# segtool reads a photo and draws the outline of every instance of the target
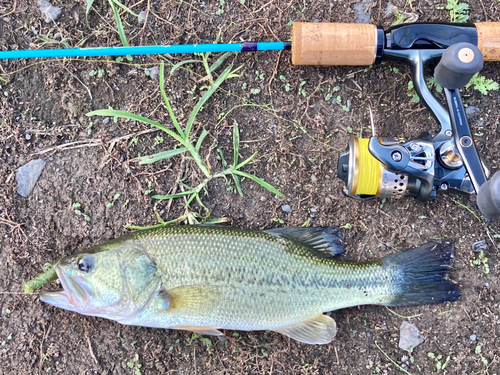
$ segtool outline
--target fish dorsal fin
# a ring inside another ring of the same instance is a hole
[[[212,306],[220,301],[221,290],[217,287],[202,285],[190,285],[186,286],[181,286],[173,288],[169,290],[162,288],[158,295],[168,302],[167,307],[184,313],[198,312]]]
[[[185,330],[189,331],[194,332],[200,335],[221,336],[224,334],[216,328],[218,327],[191,326],[185,326],[180,325],[176,326],[170,327],[172,329],[181,330]]]
[[[335,321],[330,317],[323,314],[319,314],[311,319],[291,325],[278,328],[273,330],[298,341],[309,344],[326,344],[332,341],[336,334],[337,330]]]
[[[310,248],[315,251],[316,255],[325,258],[336,256],[344,253],[344,242],[340,230],[335,226],[331,226],[329,227],[312,227],[310,228],[296,227],[276,228],[264,231],[270,234],[288,239]]]

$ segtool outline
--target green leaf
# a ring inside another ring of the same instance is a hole
[[[169,76],[171,76],[177,69],[183,65],[191,63],[198,63],[202,61],[194,59],[190,59],[188,60],[184,60],[174,65],[171,69]]]
[[[137,121],[152,125],[161,130],[165,132],[176,140],[184,146],[185,146],[185,140],[177,134],[170,129],[164,126],[159,123],[142,116],[134,114],[129,112],[111,109],[101,109],[103,110],[98,110],[87,113],[86,116],[92,116],[96,115],[101,116],[110,116],[123,118]]]
[[[153,155],[145,156],[138,158],[139,162],[140,165],[149,164],[151,164],[162,160],[167,159],[187,151],[187,149],[183,147],[177,149],[169,150],[154,154]]]
[[[254,175],[238,170],[234,170],[233,173],[250,179],[257,183],[271,192],[281,197],[285,197],[285,195],[268,183],[262,179]]]
[[[198,152],[199,153],[202,143],[205,138],[208,134],[208,133],[204,128],[199,138],[198,139],[197,143],[195,147],[196,152]]]
[[[90,26],[88,20],[88,15],[93,4],[95,0],[87,0],[85,16],[86,16],[86,22],[89,29],[90,29]]]
[[[117,9],[116,8],[114,0],[108,0],[109,3],[113,11],[118,33],[123,46],[128,46],[128,42],[126,37],[121,19]]]
[[[191,190],[191,191],[182,192],[174,194],[168,195],[156,195],[152,196],[152,198],[160,200],[166,200],[171,199],[178,198],[190,195],[195,193],[195,192]]]
[[[240,196],[243,196],[243,192],[242,192],[240,183],[239,178],[236,174],[233,173],[231,174],[234,180],[237,191]]]
[[[120,7],[135,17],[139,17],[139,15],[135,13],[130,9],[123,4],[121,3],[117,0],[113,0],[113,1],[116,5]]]
[[[200,99],[193,109],[187,121],[186,126],[184,138],[187,141],[189,138],[191,129],[195,119],[197,115],[201,108],[205,103],[213,94],[225,80],[231,71],[232,64],[225,69],[217,79],[210,87]]]
[[[220,148],[217,148],[217,152],[219,153],[223,167],[224,168],[228,167],[227,166],[227,162],[224,157],[223,152]]]
[[[258,152],[256,152],[248,158],[246,160],[239,164],[234,167],[234,169],[238,170],[240,169],[247,164],[254,160],[255,158],[258,154]]]
[[[229,56],[230,52],[227,52],[221,56],[216,62],[209,67],[209,71],[212,73],[213,72],[221,66],[222,64],[226,59]]]
[[[184,138],[185,136],[183,131],[174,114],[164,88],[165,84],[164,67],[164,62],[162,61],[160,65],[159,81],[161,94],[168,112],[173,124],[180,136],[180,137]]]
[[[239,129],[237,124],[235,123],[233,127],[233,166],[236,167],[238,163],[239,151],[240,144]]]

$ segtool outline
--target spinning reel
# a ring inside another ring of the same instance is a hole
[[[344,193],[348,196],[359,199],[382,198],[399,198],[409,194],[421,201],[435,200],[437,192],[451,191],[468,195],[477,193],[477,203],[482,213],[488,218],[492,219],[500,217],[500,171],[488,182],[489,172],[479,158],[466,117],[459,90],[469,82],[473,75],[482,69],[484,60],[483,54],[476,46],[477,41],[467,31],[467,27],[454,25],[412,24],[390,29],[385,36],[384,60],[400,61],[410,65],[415,89],[420,97],[425,102],[441,125],[441,131],[434,137],[427,133],[407,142],[398,142],[393,139],[373,136],[369,138],[354,138],[349,142],[348,149],[340,155],[338,165],[338,175],[345,183]],[[444,89],[448,109],[432,94],[425,82],[423,71],[426,64],[441,58],[434,72],[434,78]]]

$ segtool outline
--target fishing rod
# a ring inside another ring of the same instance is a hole
[[[292,65],[355,66],[367,66],[387,61],[402,62],[410,67],[414,87],[418,95],[428,107],[440,125],[440,132],[433,136],[426,132],[416,139],[405,142],[398,142],[394,139],[378,137],[374,134],[369,138],[352,137],[347,150],[340,155],[338,165],[338,175],[345,183],[344,194],[357,199],[386,198],[400,198],[407,195],[413,196],[422,201],[434,200],[439,192],[452,191],[467,195],[477,194],[477,205],[486,218],[500,218],[500,171],[488,180],[489,172],[478,155],[460,96],[459,89],[465,86],[475,74],[482,69],[484,61],[500,61],[500,22],[468,24],[433,23],[418,23],[398,25],[385,30],[380,26],[367,24],[315,23],[295,23],[292,28],[292,42],[245,42],[241,43],[89,48],[0,51],[0,59],[125,55],[166,54],[208,52],[243,52],[291,50]],[[431,93],[424,76],[424,67],[431,62],[439,62],[433,74],[437,82],[443,86],[446,98],[447,108]]]

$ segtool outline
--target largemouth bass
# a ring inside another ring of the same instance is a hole
[[[323,312],[364,304],[378,304],[388,306],[441,303],[458,299],[460,295],[459,286],[447,278],[453,251],[451,245],[431,243],[373,261],[359,263],[340,260],[334,256],[343,252],[343,243],[338,228],[284,228],[262,231],[206,226],[173,226],[164,228],[132,233],[85,251],[62,259],[54,267],[63,289],[56,292],[41,292],[40,299],[55,306],[82,314],[106,318],[130,325],[188,330],[207,335],[221,335],[220,329],[241,330],[273,330],[305,343],[325,344],[333,339],[337,331],[335,321]]]

